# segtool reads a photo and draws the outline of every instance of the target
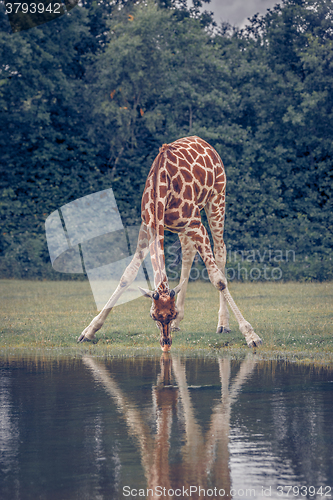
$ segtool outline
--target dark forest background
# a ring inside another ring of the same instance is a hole
[[[66,276],[52,270],[45,237],[44,219],[64,204],[91,193],[113,187],[124,225],[140,224],[140,202],[147,174],[160,146],[184,136],[198,135],[215,147],[224,162],[227,175],[227,206],[225,241],[229,250],[262,252],[266,249],[295,252],[295,259],[284,267],[284,279],[324,280],[333,278],[332,248],[333,210],[332,203],[333,165],[333,9],[331,0],[284,0],[264,16],[255,15],[244,30],[225,24],[217,26],[208,12],[201,13],[199,0],[191,10],[181,1],[92,2],[88,0],[59,19],[25,31],[11,33],[4,6],[0,3],[0,220],[0,276],[10,278],[59,279]]]

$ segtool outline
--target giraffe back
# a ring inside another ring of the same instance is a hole
[[[222,195],[224,200],[226,181],[222,160],[216,151],[207,143],[198,137],[194,136],[180,139],[170,144],[164,144],[154,162],[148,175],[142,201],[142,220],[159,234],[163,234],[162,226],[174,232],[181,232],[185,228],[189,221],[200,216],[200,211],[205,207],[207,203],[218,195]]]

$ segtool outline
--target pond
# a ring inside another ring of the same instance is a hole
[[[12,357],[0,358],[0,500],[115,500],[129,498],[193,499],[246,498],[333,498],[333,369],[274,361],[256,361],[252,355],[240,362],[224,358],[188,358],[175,355],[164,355],[160,357],[117,357],[105,360],[93,357],[52,359]]]

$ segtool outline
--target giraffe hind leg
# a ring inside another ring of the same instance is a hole
[[[249,347],[256,347],[262,344],[262,339],[255,333],[253,328],[250,323],[245,320],[234,301],[227,287],[223,291],[225,297],[237,320],[239,324],[239,328],[241,332],[244,336]]]
[[[201,223],[200,227],[196,227],[196,235],[193,235],[192,239],[195,243],[198,250],[206,266],[210,280],[215,287],[221,292],[222,292],[226,301],[233,312],[238,322],[240,331],[244,336],[249,347],[254,347],[259,345],[263,342],[254,331],[250,323],[245,320],[230,294],[227,285],[227,281],[222,271],[218,267],[213,256],[207,232],[203,225]]]
[[[207,203],[205,210],[213,239],[214,245],[214,256],[217,267],[224,275],[225,271],[226,257],[227,256],[226,247],[223,240],[224,220],[224,209],[225,205],[224,200],[224,195],[218,194],[213,200]],[[221,290],[219,294],[220,307],[219,308],[217,329],[216,334],[230,333],[231,331],[229,324],[229,313],[225,296]]]
[[[220,291],[219,294],[220,305],[218,315],[218,323],[216,333],[219,334],[227,334],[231,332],[231,330],[229,324],[229,313],[227,305],[227,302],[223,293],[223,291]],[[220,267],[220,269],[224,274],[224,266],[222,270]]]
[[[229,313],[226,299],[222,290],[219,292],[220,306],[218,316],[217,334],[227,334],[231,332],[229,325]],[[221,252],[215,251],[216,246],[214,246],[215,259],[218,267],[224,275],[225,264],[226,248],[224,242],[221,248]],[[221,259],[219,254],[223,254]]]

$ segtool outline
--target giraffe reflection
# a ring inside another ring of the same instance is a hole
[[[160,362],[161,371],[157,378],[157,384],[151,389],[155,409],[156,433],[152,432],[151,426],[147,422],[147,418],[140,409],[121,389],[105,366],[89,356],[82,358],[85,365],[91,369],[95,379],[104,386],[105,390],[110,394],[126,422],[130,434],[136,438],[147,483],[147,489],[151,489],[148,498],[154,499],[161,498],[161,494],[156,494],[157,487],[165,488],[165,492],[185,489],[195,485],[198,489],[196,493],[192,491],[192,499],[219,497],[210,494],[205,497],[202,491],[199,498],[199,486],[206,491],[214,489],[226,491],[223,497],[230,499],[231,481],[229,462],[229,433],[231,409],[243,384],[251,375],[256,364],[256,360],[248,359],[243,361],[236,376],[230,384],[231,365],[229,359],[219,359],[218,363],[221,386],[221,399],[212,409],[208,430],[205,432],[196,419],[189,387],[187,383],[185,366],[178,357],[173,357],[168,354],[162,354]],[[185,429],[180,463],[171,464],[169,459],[170,439],[174,411],[180,411],[179,399],[181,404]],[[172,374],[177,384],[172,386]],[[168,499],[175,498],[167,495],[162,497]]]

